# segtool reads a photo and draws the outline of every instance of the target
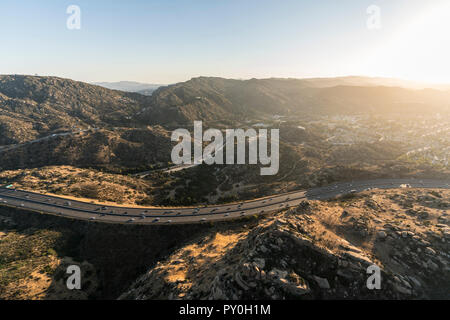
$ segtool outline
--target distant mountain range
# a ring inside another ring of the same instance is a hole
[[[260,79],[238,80],[210,77],[200,77],[184,82],[157,88],[150,97],[137,93],[106,89],[100,86],[61,78],[17,75],[0,75],[0,168],[37,167],[49,164],[137,166],[143,163],[165,162],[170,154],[170,131],[175,127],[191,126],[194,120],[213,121],[235,124],[244,121],[277,115],[309,117],[320,116],[367,114],[380,115],[392,113],[403,114],[429,114],[440,113],[445,117],[450,116],[450,91],[431,89],[408,89],[403,87],[379,86],[378,81],[371,78],[302,79]],[[65,136],[53,135],[59,132],[75,132]],[[78,135],[79,128],[92,128]],[[1,148],[6,145],[17,145],[13,148]],[[54,138],[44,140],[39,138],[50,136]]]
[[[397,87],[411,89],[429,89],[446,90],[450,90],[450,84],[433,84],[392,78],[380,77],[349,76],[344,77],[326,78],[306,78],[301,80],[311,86],[318,87],[349,86],[378,86]]]
[[[191,80],[157,89],[150,98],[150,104],[139,114],[139,118],[149,124],[176,123],[192,122],[194,120],[242,119],[276,114],[281,115],[297,114],[312,115],[362,114],[366,113],[377,114],[412,112],[426,113],[433,112],[441,112],[448,113],[450,105],[450,91],[431,89],[408,89],[404,87],[388,86],[382,86],[380,80],[369,78],[359,78],[355,77],[320,79],[260,79],[238,80],[208,77],[198,77]]]
[[[15,75],[0,75],[0,145],[22,142],[59,130],[67,130],[74,126],[119,127],[140,127],[150,125],[174,125],[190,123],[194,120],[238,120],[269,115],[325,115],[370,113],[374,114],[412,112],[428,113],[437,112],[448,114],[450,107],[450,91],[431,89],[409,89],[402,87],[380,86],[381,79],[354,77],[319,79],[260,79],[238,80],[210,77],[200,77],[184,82],[157,88],[150,97],[138,93],[113,90],[94,85],[62,78]]]
[[[322,88],[337,86],[380,86],[397,87],[411,89],[425,89],[450,90],[450,84],[432,84],[413,81],[382,77],[347,76],[345,77],[331,77],[315,78],[293,79],[283,79],[286,80],[300,80],[303,84],[311,87]],[[129,92],[136,92],[145,95],[151,95],[156,89],[167,85],[157,84],[151,84],[129,81],[121,81],[117,82],[95,82],[91,84],[101,86],[108,89]],[[272,78],[267,80],[281,80],[284,78]],[[247,80],[239,80],[242,81],[249,81]]]
[[[143,83],[128,81],[122,81],[118,82],[97,82],[92,84],[94,84],[106,88],[114,90],[118,90],[128,92],[138,92],[144,95],[150,95],[158,88],[162,86],[163,85],[157,84],[151,84]]]

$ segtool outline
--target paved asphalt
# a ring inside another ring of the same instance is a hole
[[[264,214],[284,208],[296,206],[305,200],[322,200],[329,199],[338,195],[353,192],[359,192],[371,188],[387,189],[398,188],[408,183],[412,188],[427,188],[450,189],[450,181],[425,179],[383,179],[381,180],[368,180],[349,183],[337,183],[324,187],[275,195],[260,199],[229,204],[194,207],[164,208],[135,208],[104,206],[24,191],[12,189],[0,188],[0,206],[9,206],[77,219],[111,223],[148,224],[174,224],[197,223],[233,219],[245,216]]]

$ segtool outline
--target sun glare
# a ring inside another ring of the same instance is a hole
[[[376,71],[384,70],[397,72],[395,76],[411,80],[430,82],[450,82],[450,64],[449,60],[450,54],[450,3],[446,3],[416,16],[407,24],[399,29],[393,36],[388,43],[382,46],[372,57],[372,68]]]

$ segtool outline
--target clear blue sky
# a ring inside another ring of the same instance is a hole
[[[0,0],[0,74],[27,74],[54,75],[89,82],[130,80],[152,83],[173,83],[201,75],[233,78],[300,77],[355,75],[388,76],[419,80],[450,81],[450,67],[440,68],[440,62],[422,49],[417,56],[404,60],[407,51],[418,51],[409,47],[408,26],[419,20],[418,16],[450,1],[442,0],[309,0],[134,0],[73,0],[69,1],[53,0]],[[81,30],[67,30],[67,7],[71,4],[81,7]],[[365,12],[371,4],[381,8],[381,30],[371,30],[365,25],[369,15]],[[429,40],[429,33],[442,42],[448,42],[449,24],[440,24],[422,36]],[[449,47],[440,48],[442,57],[450,56]],[[414,71],[416,65],[423,63],[420,71]],[[435,64],[424,65],[431,58]],[[442,45],[433,42],[426,45]],[[433,17],[422,23],[437,19]]]

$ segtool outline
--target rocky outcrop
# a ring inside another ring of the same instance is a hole
[[[332,201],[326,204],[316,201],[304,202],[297,207],[264,219],[236,236],[237,240],[226,245],[231,248],[208,260],[203,259],[215,245],[203,237],[194,244],[202,256],[190,256],[191,249],[183,248],[144,275],[119,298],[124,299],[253,299],[404,299],[447,298],[450,286],[449,228],[447,224],[432,222],[431,218],[437,215],[431,208],[429,221],[423,222],[407,215],[408,208],[388,211],[393,205],[385,200],[391,195],[376,196],[368,199],[363,197],[343,206],[340,202],[335,206]],[[368,282],[375,267],[380,270],[380,289],[369,289]],[[184,274],[175,281],[168,281],[174,274]],[[447,216],[445,212],[438,211],[438,217]],[[417,199],[411,196],[410,202],[417,203]],[[184,262],[179,263],[179,257],[184,257]]]
[[[185,293],[179,283],[169,285],[163,281],[164,270],[171,267],[162,265],[140,278],[127,292],[122,295],[120,299],[148,299],[180,296],[184,299],[300,299],[333,298],[371,299],[376,298],[403,298],[412,296],[412,287],[407,279],[389,274],[382,270],[383,290],[369,290],[366,285],[367,277],[367,267],[375,263],[357,248],[349,244],[343,246],[342,250],[333,252],[316,244],[304,234],[300,232],[305,221],[303,217],[298,217],[286,219],[279,218],[262,227],[255,228],[248,235],[223,257],[214,263],[219,269],[215,274],[210,286],[207,291],[196,290],[195,283]],[[155,286],[159,291],[155,292]]]

